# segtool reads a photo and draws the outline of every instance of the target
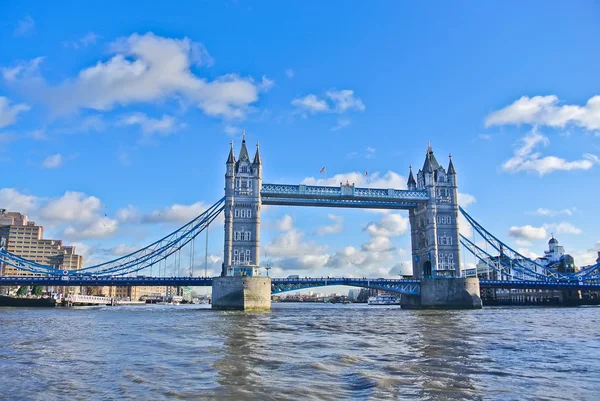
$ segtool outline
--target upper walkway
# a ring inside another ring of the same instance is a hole
[[[360,188],[353,185],[340,183],[338,187],[326,186],[271,184],[267,183],[262,185],[261,196],[263,204],[268,205],[337,207],[354,208],[401,209],[410,209],[416,207],[418,203],[429,200],[427,192],[422,190],[405,190],[374,188]]]

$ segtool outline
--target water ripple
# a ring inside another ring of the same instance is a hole
[[[412,399],[435,400],[569,400],[597,400],[600,393],[600,340],[597,335],[600,308],[490,308],[480,311],[413,311],[396,308],[374,308],[363,305],[275,304],[270,313],[215,312],[200,306],[170,306],[34,309],[0,308],[0,400],[28,399],[111,400],[195,400],[199,399],[220,400],[385,400]]]

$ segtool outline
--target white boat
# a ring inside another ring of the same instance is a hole
[[[381,295],[373,296],[368,298],[368,305],[399,305],[400,303],[400,297],[398,296],[391,295],[387,294],[383,294]]]

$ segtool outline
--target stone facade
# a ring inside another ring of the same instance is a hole
[[[417,174],[417,181],[414,178],[411,166],[408,182],[408,189],[426,190],[429,197],[428,201],[419,204],[416,208],[409,210],[409,217],[411,228],[411,237],[413,269],[413,276],[418,279],[426,277],[461,277],[458,218],[459,214],[457,178],[451,156],[447,172],[437,161],[429,145],[423,167]]]
[[[482,309],[482,301],[480,295],[479,280],[476,278],[453,278],[441,277],[439,278],[426,278],[421,280],[421,293],[417,296],[412,296],[402,295],[401,300],[402,307],[410,309],[416,308],[433,309]]]
[[[262,163],[257,143],[257,149],[252,162],[249,157],[244,136],[238,160],[234,156],[232,143],[226,164],[225,187],[225,221],[224,260],[221,276],[252,276],[257,275],[260,264],[260,223],[261,201],[260,193],[262,186]]]
[[[271,306],[271,279],[267,277],[249,277],[218,277],[213,280],[212,289],[212,308],[219,310],[270,310]]]

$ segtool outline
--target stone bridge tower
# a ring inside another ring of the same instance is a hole
[[[224,254],[222,270],[222,276],[257,276],[260,264],[260,223],[261,201],[260,193],[262,185],[262,162],[258,144],[253,160],[250,160],[246,145],[245,134],[244,134],[238,159],[235,158],[232,143],[226,164],[225,187],[225,201]]]
[[[461,277],[458,217],[459,213],[458,200],[457,175],[453,164],[451,154],[447,171],[439,164],[434,155],[432,148],[428,147],[423,167],[417,174],[416,182],[411,167],[408,182],[408,189],[426,190],[430,199],[426,202],[419,204],[416,208],[409,211],[409,216],[411,227],[411,232],[413,267],[413,276],[418,279],[432,277]]]

